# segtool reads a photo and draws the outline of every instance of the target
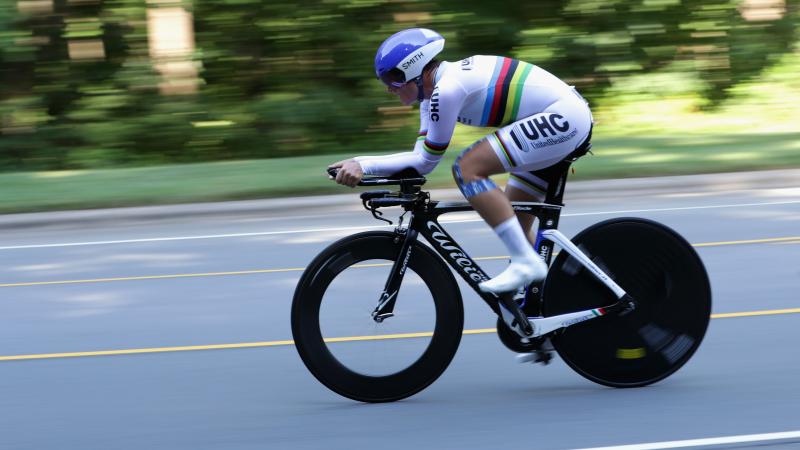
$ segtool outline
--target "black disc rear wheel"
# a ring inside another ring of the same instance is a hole
[[[328,388],[346,397],[365,402],[381,402],[394,401],[413,395],[428,386],[442,374],[456,353],[463,329],[463,308],[458,286],[447,266],[431,249],[419,243],[414,244],[392,316],[377,324],[371,317],[393,262],[399,255],[402,239],[395,242],[396,234],[385,232],[367,232],[345,238],[329,246],[306,269],[298,284],[293,301],[291,318],[294,341],[302,360],[314,376]]]
[[[624,316],[611,315],[571,326],[552,339],[554,347],[567,364],[581,375],[594,382],[613,387],[637,387],[657,382],[672,374],[687,362],[699,346],[707,329],[711,310],[711,291],[706,271],[699,257],[689,243],[668,227],[649,220],[634,218],[619,218],[596,224],[579,233],[572,241],[637,301],[637,309]],[[546,317],[610,305],[616,301],[614,294],[574,258],[562,251],[554,261],[545,283],[543,293],[543,312]]]

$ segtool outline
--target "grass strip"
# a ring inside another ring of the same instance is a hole
[[[228,162],[222,162],[101,170],[45,172],[29,172],[0,174],[0,213],[6,213],[184,203],[348,192],[347,188],[336,185],[328,180],[324,171],[329,163],[360,153],[356,151],[351,155],[326,155]],[[595,136],[593,155],[588,155],[576,163],[573,180],[691,174],[800,167],[800,133],[776,133],[772,134],[685,134],[647,137],[619,136]],[[444,161],[429,176],[429,187],[455,187],[449,168],[455,158],[469,142],[458,142],[445,154]]]

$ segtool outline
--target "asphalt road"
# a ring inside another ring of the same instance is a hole
[[[353,202],[332,201],[330,207],[283,208],[264,214],[244,212],[118,220],[46,221],[37,226],[4,228],[0,247],[0,449],[186,449],[449,448],[519,448],[568,449],[798,431],[800,427],[800,297],[800,181],[790,186],[730,185],[714,190],[671,183],[650,189],[614,190],[586,189],[568,198],[561,229],[568,237],[598,220],[619,216],[647,217],[672,226],[696,246],[711,276],[715,316],[699,352],[683,369],[668,379],[647,388],[624,390],[601,387],[580,377],[559,360],[548,366],[519,365],[492,333],[466,334],[454,361],[442,377],[422,393],[401,402],[373,405],[354,403],[327,390],[307,372],[290,341],[289,309],[293,292],[303,268],[330,241],[379,224]],[[474,258],[506,254],[488,227],[470,214],[455,214],[447,227]],[[492,328],[495,318],[479,298],[462,286],[467,331]],[[748,444],[736,437],[723,448],[800,448],[800,434],[771,436]],[[503,269],[501,258],[479,261],[491,275]]]

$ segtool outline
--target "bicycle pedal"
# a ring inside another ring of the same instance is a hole
[[[537,352],[533,352],[538,356],[535,360],[536,363],[540,363],[543,365],[547,365],[552,361],[553,357],[553,356],[552,352],[546,351],[535,351]]]
[[[530,353],[524,353],[518,354],[515,356],[516,362],[522,364],[532,362],[536,359],[536,355],[532,352]]]
[[[523,353],[516,355],[516,361],[519,363],[540,363],[544,365],[548,365],[552,361],[553,357],[552,352],[548,351],[535,351],[527,353]]]
[[[528,353],[521,353],[516,356],[517,362],[521,364],[530,363],[539,363],[545,366],[549,364],[553,359],[552,353],[548,352],[532,352]]]

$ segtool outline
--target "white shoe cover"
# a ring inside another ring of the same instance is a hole
[[[479,288],[484,292],[498,294],[506,292],[514,291],[532,282],[544,279],[547,273],[547,266],[538,256],[534,259],[517,262],[512,261],[506,269],[502,273],[495,277],[479,284]]]

